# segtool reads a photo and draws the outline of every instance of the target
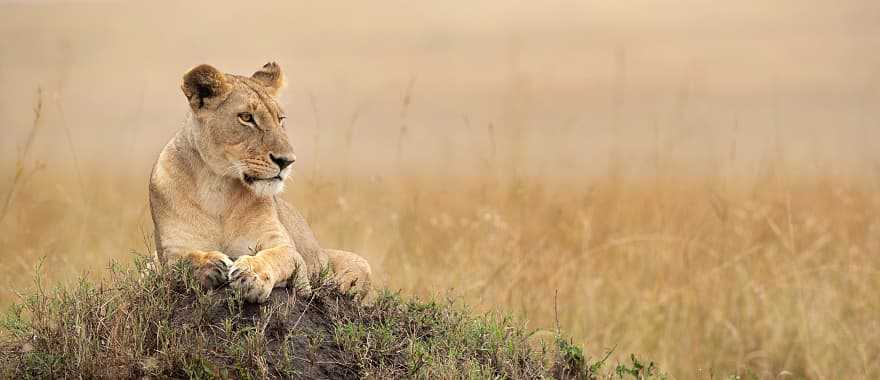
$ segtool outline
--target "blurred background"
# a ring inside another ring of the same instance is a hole
[[[880,134],[880,2],[861,0],[831,2],[799,0],[718,2],[706,0],[641,0],[558,2],[389,2],[165,3],[18,1],[0,3],[0,306],[16,301],[16,292],[33,288],[36,265],[47,284],[64,284],[82,275],[101,279],[112,258],[124,262],[153,248],[146,186],[153,161],[184,120],[189,109],[179,87],[184,71],[206,62],[226,72],[249,75],[269,60],[280,62],[289,83],[281,98],[298,161],[285,197],[301,208],[325,246],[356,251],[369,258],[382,285],[416,296],[453,295],[479,310],[507,310],[536,330],[562,328],[597,358],[613,348],[612,361],[637,352],[679,379],[753,373],[763,378],[844,378],[880,376],[880,193],[880,152],[875,148]]]

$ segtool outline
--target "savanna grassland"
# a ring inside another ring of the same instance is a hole
[[[289,5],[273,7],[274,23],[260,23],[247,32],[228,30],[207,37],[205,29],[231,20],[239,8],[203,11],[176,4],[169,12],[132,5],[9,6],[0,27],[3,53],[0,57],[2,149],[0,173],[0,306],[17,301],[16,292],[31,290],[36,266],[46,284],[70,283],[83,273],[94,279],[109,279],[109,262],[151,252],[152,238],[146,186],[152,160],[184,118],[186,107],[177,86],[184,69],[205,61],[231,72],[248,73],[269,59],[280,61],[289,75],[285,105],[299,165],[284,196],[301,209],[324,245],[364,253],[382,285],[408,296],[455,298],[479,311],[502,310],[522,319],[539,334],[561,328],[592,357],[624,362],[631,352],[651,360],[675,378],[706,378],[753,374],[761,378],[876,378],[880,376],[880,176],[876,149],[880,77],[876,74],[880,11],[872,2],[849,1],[839,7],[801,2],[742,2],[719,11],[713,2],[670,7],[648,2],[626,5],[558,3],[542,9],[522,5],[497,14],[489,7],[463,12],[453,6],[360,8]],[[162,14],[169,26],[153,34],[148,17]]]
[[[414,176],[368,181],[320,175],[296,186],[289,198],[301,206],[324,244],[365,252],[385,286],[413,295],[453,295],[481,310],[502,309],[527,319],[531,328],[553,330],[557,323],[597,358],[610,348],[619,353],[638,352],[683,378],[750,372],[766,377],[789,373],[799,377],[835,377],[841,374],[877,374],[880,350],[877,321],[880,280],[876,254],[880,246],[880,203],[876,180],[828,176],[792,178],[790,169],[768,163],[766,172],[745,179],[657,177],[651,180],[603,177],[581,183],[551,185],[534,178],[457,178]],[[128,251],[150,252],[150,227],[144,193],[137,179],[87,177],[87,181],[115,191],[80,199],[33,177],[23,176],[4,219],[3,252],[14,252],[3,267],[3,303],[15,300],[14,291],[29,289],[37,262],[47,281],[71,280],[84,271],[95,277],[105,277],[110,258],[129,259]]]

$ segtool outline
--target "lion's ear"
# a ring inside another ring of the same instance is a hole
[[[284,77],[280,66],[274,62],[270,62],[266,64],[259,70],[252,75],[252,79],[256,80],[265,86],[270,94],[276,95],[284,85]]]
[[[183,83],[181,87],[191,106],[195,110],[204,107],[206,104],[219,97],[226,94],[230,88],[227,78],[215,68],[206,64],[202,64],[188,71],[183,78]]]

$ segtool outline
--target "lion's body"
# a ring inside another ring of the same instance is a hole
[[[194,264],[197,276],[204,286],[213,287],[228,283],[242,289],[247,300],[263,301],[273,287],[288,285],[290,278],[299,290],[306,293],[311,289],[309,281],[325,268],[331,269],[343,290],[370,291],[370,267],[363,258],[349,252],[322,249],[301,214],[275,194],[281,191],[293,160],[293,153],[281,124],[283,117],[273,95],[281,85],[258,77],[264,70],[250,78],[220,74],[200,66],[186,75],[183,88],[193,110],[193,115],[162,151],[154,168],[150,183],[150,202],[155,230],[157,255],[162,263],[186,259]],[[280,81],[280,68],[267,65],[275,73]]]

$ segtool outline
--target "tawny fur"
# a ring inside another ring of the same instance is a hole
[[[283,126],[284,114],[275,98],[283,83],[283,75],[278,64],[268,63],[251,77],[223,74],[209,65],[199,65],[184,76],[182,88],[192,110],[185,125],[163,149],[154,167],[150,183],[150,203],[155,229],[157,255],[163,264],[188,259],[195,267],[199,283],[208,288],[229,284],[239,289],[248,301],[264,302],[274,287],[292,285],[302,294],[310,294],[313,279],[325,268],[330,269],[341,289],[364,295],[370,291],[370,266],[361,256],[348,252],[321,248],[301,214],[279,197],[292,166],[283,167],[279,160],[293,162],[295,157]]]

